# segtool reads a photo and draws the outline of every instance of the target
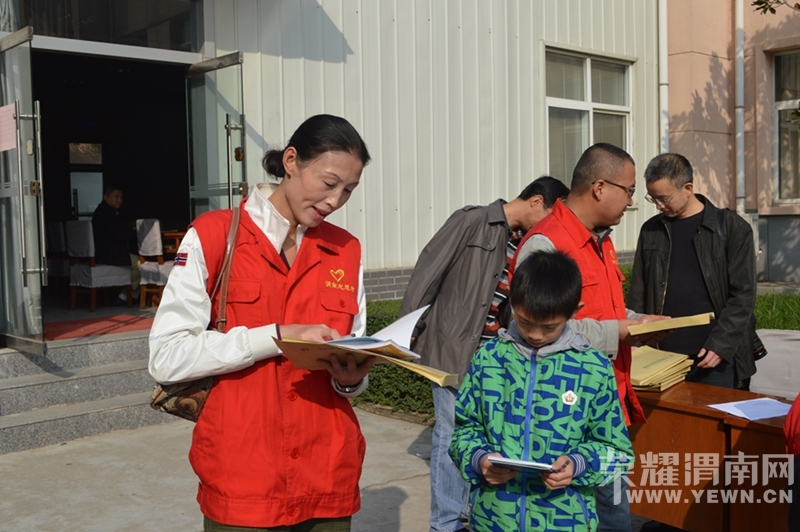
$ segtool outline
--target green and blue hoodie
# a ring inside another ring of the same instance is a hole
[[[536,350],[524,342],[513,321],[508,331],[501,330],[499,337],[483,345],[475,354],[456,401],[456,426],[450,450],[451,456],[465,479],[473,486],[471,525],[476,532],[541,531],[580,531],[597,529],[597,520],[593,487],[610,483],[628,471],[633,464],[633,451],[620,404],[612,365],[604,354],[590,347],[585,339],[567,326],[555,342]],[[486,482],[481,472],[480,461],[486,454],[495,452],[512,459],[549,463],[554,463],[561,455],[569,455],[575,465],[572,484],[564,489],[549,490],[535,471],[522,470],[518,476],[504,484],[493,486]]]

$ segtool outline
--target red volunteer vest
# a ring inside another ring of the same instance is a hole
[[[623,275],[618,266],[616,253],[613,244],[609,238],[603,239],[601,250],[592,234],[559,199],[554,205],[553,212],[528,231],[518,247],[519,250],[532,235],[539,234],[545,236],[553,242],[555,248],[566,253],[577,262],[582,278],[582,286],[581,299],[585,304],[576,315],[576,319],[591,318],[598,320],[627,319],[627,313],[622,290]],[[645,423],[646,419],[642,408],[633,390],[630,378],[631,354],[630,346],[620,343],[617,357],[613,362],[621,404],[628,426],[632,422]],[[511,264],[512,272],[516,261],[516,255]]]
[[[271,527],[291,525],[314,518],[350,516],[360,509],[359,481],[366,445],[350,402],[333,391],[329,372],[298,370],[284,357],[276,357],[258,362],[246,369],[218,377],[193,433],[189,459],[200,480],[198,499],[203,514],[218,522],[243,527]],[[252,328],[268,324],[325,324],[349,335],[358,309],[357,295],[361,250],[357,239],[344,230],[327,223],[307,231],[291,269],[243,208],[243,203],[228,292],[227,329],[239,326]],[[231,211],[214,211],[198,217],[192,225],[199,235],[209,272],[207,292],[211,292],[224,256]],[[218,295],[213,302],[211,322],[217,320]]]

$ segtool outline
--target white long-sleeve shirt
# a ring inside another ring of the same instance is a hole
[[[204,377],[234,372],[248,367],[261,360],[281,354],[273,339],[278,333],[275,323],[249,329],[243,326],[235,327],[224,333],[208,329],[211,317],[212,303],[206,290],[208,275],[201,242],[195,230],[190,228],[181,243],[178,253],[185,258],[185,264],[173,267],[156,314],[149,338],[150,355],[149,371],[156,381],[164,384],[190,381]],[[290,222],[279,213],[268,199],[276,185],[262,183],[257,185],[245,203],[244,208],[257,226],[261,229],[279,254],[290,229]],[[352,334],[363,337],[366,329],[366,301],[363,283],[363,261],[359,266],[357,298],[360,312],[354,317]],[[299,254],[304,235],[308,228],[301,225],[296,230],[297,249]],[[338,392],[345,397],[356,396],[367,387],[366,377],[356,391],[350,393]]]

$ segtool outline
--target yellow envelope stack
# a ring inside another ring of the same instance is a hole
[[[663,391],[684,380],[692,366],[692,360],[686,355],[659,350],[645,345],[632,351],[631,382],[635,390],[650,391]]]

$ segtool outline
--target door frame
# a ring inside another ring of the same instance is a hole
[[[234,196],[246,196],[249,191],[247,176],[246,149],[246,115],[244,111],[243,72],[239,70],[238,88],[239,92],[239,123],[235,123],[230,113],[226,113],[226,120],[224,124],[215,124],[225,129],[226,143],[226,154],[227,186],[225,191],[228,199],[228,208],[235,208]],[[244,62],[244,54],[240,51],[234,51],[223,56],[212,58],[194,64],[189,67],[186,74],[187,123],[187,135],[189,148],[190,204],[190,212],[193,218],[198,215],[194,202],[197,199],[203,199],[221,195],[213,192],[210,188],[211,182],[204,193],[198,193],[194,180],[196,176],[195,131],[199,124],[193,123],[192,98],[193,88],[190,80],[201,79],[207,74],[231,67],[242,66]],[[234,189],[233,172],[234,161],[241,164],[241,179]],[[241,146],[234,150],[232,137],[235,130],[240,134]],[[210,148],[211,139],[206,136],[206,145]],[[208,115],[201,114],[204,119]],[[208,125],[207,121],[202,125]]]
[[[43,319],[41,309],[41,288],[47,286],[47,260],[45,243],[44,189],[42,177],[41,140],[41,114],[38,101],[33,99],[30,53],[34,34],[32,27],[27,27],[0,37],[0,53],[4,66],[11,66],[13,73],[9,87],[16,87],[5,102],[5,108],[13,107],[14,148],[8,148],[8,152],[15,151],[16,163],[16,173],[9,174],[11,184],[15,176],[18,181],[15,185],[18,210],[15,219],[14,208],[9,209],[10,231],[19,230],[19,241],[15,247],[20,254],[11,261],[4,261],[4,277],[8,282],[4,296],[9,299],[19,296],[23,299],[13,305],[22,309],[5,317],[7,321],[14,324],[10,329],[4,328],[0,336],[3,344],[19,351],[36,355],[46,355],[47,346],[44,340]],[[5,54],[28,43],[27,62],[25,57],[11,64],[6,64]],[[13,207],[13,193],[6,196]],[[6,124],[10,133],[12,116]],[[34,157],[32,162],[25,159],[25,155]],[[28,209],[35,209],[33,217]],[[31,98],[27,103],[20,98]]]

